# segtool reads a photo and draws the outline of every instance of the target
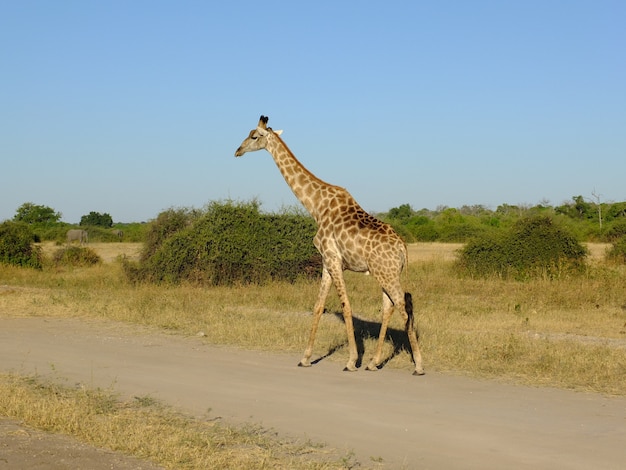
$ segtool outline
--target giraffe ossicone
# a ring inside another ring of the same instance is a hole
[[[322,278],[319,294],[313,310],[313,321],[307,345],[299,365],[309,367],[317,330],[331,286],[334,285],[340,298],[348,342],[349,357],[344,370],[355,371],[358,358],[351,308],[343,275],[345,269],[374,276],[382,288],[383,304],[381,326],[375,353],[367,366],[367,370],[377,370],[381,364],[382,351],[389,321],[393,312],[397,309],[403,317],[415,367],[414,375],[424,375],[421,355],[414,326],[413,304],[411,294],[403,290],[400,277],[408,262],[407,250],[404,242],[391,226],[380,221],[363,210],[346,189],[326,183],[314,175],[303,166],[279,136],[283,131],[274,131],[267,125],[269,118],[261,115],[257,127],[253,129],[235,152],[235,156],[239,157],[249,152],[265,149],[270,153],[288,185],[317,223],[318,229],[313,241],[323,260]]]

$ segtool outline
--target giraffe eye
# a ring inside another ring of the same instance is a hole
[[[258,138],[258,136],[251,136],[252,141],[253,140],[257,140]]]

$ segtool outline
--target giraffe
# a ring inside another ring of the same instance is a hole
[[[400,276],[408,260],[406,244],[389,225],[378,220],[364,211],[346,189],[326,183],[307,170],[298,160],[280,137],[281,131],[267,127],[268,117],[261,116],[257,127],[253,129],[235,152],[237,158],[249,152],[265,149],[270,153],[288,185],[317,223],[318,229],[313,241],[322,258],[323,264],[320,291],[313,310],[313,320],[307,346],[298,366],[309,367],[318,325],[324,310],[326,299],[333,283],[340,298],[348,342],[349,357],[344,370],[355,371],[358,357],[351,308],[343,275],[344,270],[370,274],[379,282],[383,293],[383,303],[381,327],[375,352],[366,369],[377,370],[381,363],[382,350],[389,321],[394,309],[398,309],[403,316],[415,366],[414,375],[424,375],[415,329],[411,294],[404,291],[401,285]]]

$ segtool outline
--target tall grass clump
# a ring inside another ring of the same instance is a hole
[[[509,230],[502,232],[486,233],[469,241],[461,251],[458,263],[461,271],[473,276],[486,277],[495,275],[502,278],[523,279],[539,276],[554,278],[569,272],[580,270],[584,264],[587,251],[570,232],[554,223],[553,218],[542,216],[520,219]]]
[[[73,246],[68,246],[58,249],[53,256],[53,261],[56,265],[73,266],[91,266],[102,263],[102,260],[95,251],[87,247]]]
[[[203,211],[175,210],[160,214],[148,229],[146,246],[138,265],[125,264],[125,271],[131,280],[174,283],[188,282],[207,285],[230,285],[238,283],[262,283],[272,280],[284,280],[293,281],[302,275],[313,276],[320,272],[321,260],[312,243],[316,228],[312,218],[299,214],[264,214],[260,212],[258,203],[213,202]]]
[[[0,263],[32,268],[41,269],[43,257],[40,248],[34,244],[34,235],[29,225],[25,223],[19,222],[5,221],[0,226]]]

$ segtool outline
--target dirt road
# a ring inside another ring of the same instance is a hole
[[[340,362],[322,361],[308,369],[295,367],[300,357],[290,354],[278,355],[215,347],[204,344],[202,338],[182,338],[131,326],[83,320],[31,318],[4,318],[0,316],[0,370],[29,374],[36,373],[90,386],[110,387],[126,396],[150,396],[197,416],[219,416],[230,422],[255,422],[274,429],[283,435],[306,437],[339,449],[352,449],[364,466],[377,466],[382,459],[387,468],[440,469],[622,469],[626,464],[626,399],[549,389],[520,387],[433,373],[414,378],[409,372],[392,370],[343,372]]]

